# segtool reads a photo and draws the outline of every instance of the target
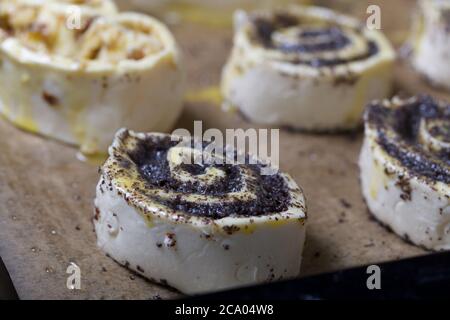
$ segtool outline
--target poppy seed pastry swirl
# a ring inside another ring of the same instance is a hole
[[[380,32],[368,29],[356,20],[327,9],[316,7],[294,6],[283,10],[263,11],[247,14],[243,12],[236,13],[235,18],[236,29],[232,54],[223,72],[222,81],[222,90],[227,103],[239,109],[246,118],[258,123],[271,124],[316,131],[325,131],[355,128],[360,122],[363,109],[366,103],[374,98],[384,98],[389,94],[391,83],[391,68],[394,58],[394,52],[386,39]]]
[[[450,104],[433,100],[430,96],[419,96],[406,100],[396,98],[392,101],[374,102],[367,107],[366,118],[365,140],[360,158],[361,178],[363,193],[370,210],[379,221],[388,226],[395,232],[413,243],[434,250],[450,249]]]
[[[361,60],[367,59],[378,53],[378,45],[373,41],[364,37],[361,31],[350,28],[346,28],[337,24],[321,25],[314,26],[314,24],[303,26],[299,20],[292,15],[279,13],[274,15],[271,19],[263,16],[254,18],[253,23],[255,27],[253,36],[253,41],[269,50],[268,55],[272,55],[274,60],[277,59],[295,64],[307,65],[313,67],[318,67],[335,66]]]
[[[181,113],[184,75],[180,53],[172,34],[162,23],[148,16],[135,13],[117,13],[115,7],[102,7],[100,2],[72,1],[44,1],[18,0],[0,2],[0,112],[9,120],[20,128],[78,146],[85,155],[93,155],[106,152],[114,133],[120,128],[125,126],[139,130],[151,130],[168,131]],[[79,15],[68,9],[79,8]],[[70,3],[81,4],[74,7]]]
[[[197,159],[199,155],[212,155],[208,150],[209,143],[203,142],[199,146],[181,141],[178,137],[155,133],[143,134],[125,130],[118,131],[110,152],[110,156],[102,168],[95,201],[96,209],[94,220],[99,246],[116,260],[150,279],[168,284],[186,293],[196,293],[298,276],[305,233],[306,210],[304,198],[301,190],[289,176],[282,173],[261,174],[261,169],[267,165],[257,161],[252,165],[249,157],[245,157],[246,164],[226,164],[215,155],[206,163],[187,163],[187,159]]]
[[[450,2],[447,0],[420,0],[417,17],[413,30],[412,37],[412,45],[413,49],[412,62],[416,69],[430,81],[434,85],[450,90]]]
[[[130,154],[131,160],[138,165],[140,176],[145,179],[147,188],[153,189],[150,196],[155,200],[174,210],[178,210],[190,215],[209,217],[216,219],[231,216],[257,216],[286,211],[291,203],[290,193],[286,182],[282,175],[261,175],[261,165],[255,164],[234,165],[230,164],[188,164],[182,163],[183,159],[202,152],[191,148],[191,146],[177,147],[180,141],[172,141],[169,136],[160,139],[154,139],[150,138],[141,143],[135,151]]]

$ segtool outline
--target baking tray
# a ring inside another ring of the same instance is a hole
[[[62,144],[20,131],[4,120],[0,120],[0,252],[21,299],[161,299],[180,297],[179,293],[147,281],[115,263],[98,250],[91,220],[96,181],[98,180],[97,165],[76,160],[76,150]],[[362,132],[336,135],[314,135],[280,131],[280,168],[290,174],[305,190],[309,211],[309,218],[301,277],[363,265],[429,254],[424,250],[408,244],[381,226],[369,215],[360,191],[357,162],[362,139]],[[236,114],[224,114],[220,109],[217,92],[221,69],[231,48],[232,27],[194,23],[184,20],[170,25],[184,53],[189,83],[188,98],[177,128],[193,128],[193,120],[203,120],[203,130],[210,128],[253,128]],[[382,28],[398,48],[407,38],[410,21],[410,11],[414,6],[414,0],[378,1],[340,1],[316,1],[361,18],[365,17],[368,4],[378,4],[382,8]],[[407,63],[399,61],[396,65],[396,92],[407,93],[425,92],[450,100],[449,95],[431,88],[411,70]],[[69,290],[66,285],[68,265],[75,263],[81,269],[81,290]]]

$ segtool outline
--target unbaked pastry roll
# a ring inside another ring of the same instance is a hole
[[[172,35],[162,23],[148,16],[132,13],[102,15],[82,6],[79,28],[68,27],[68,8],[55,3],[33,4],[20,1],[9,1],[0,3],[0,111],[8,119],[21,128],[79,146],[84,154],[105,153],[115,133],[120,127],[125,126],[139,130],[153,130],[166,131],[170,129],[181,111],[183,92],[183,72],[178,48]]]
[[[375,102],[369,105],[365,117],[365,139],[360,158],[362,190],[371,213],[383,224],[389,227],[397,234],[415,244],[429,249],[438,250],[450,249],[450,104],[436,101],[427,96],[419,96],[407,100],[395,99],[391,101]]]
[[[233,107],[237,107],[246,118],[256,123],[269,124],[316,131],[324,131],[356,128],[360,124],[362,111],[366,103],[375,98],[386,98],[390,92],[393,61],[395,56],[390,44],[379,31],[370,30],[354,19],[323,8],[316,7],[294,6],[283,10],[246,14],[242,12],[236,13],[236,29],[232,54],[223,72],[222,83],[222,91],[227,103]]]
[[[412,61],[415,68],[429,80],[433,84],[450,90],[450,1],[446,0],[421,0],[419,3],[419,16],[416,21],[416,25],[413,34],[413,50]]]
[[[217,154],[207,163],[186,164],[185,160],[201,155],[206,159],[211,155],[206,142],[195,147],[190,143],[182,143],[178,137],[154,133],[142,134],[123,129],[117,133],[115,140],[109,150],[110,156],[101,169],[101,176],[97,189],[94,223],[99,247],[115,260],[151,280],[172,286],[182,292],[190,294],[294,277],[299,273],[305,234],[306,208],[302,191],[288,175],[282,173],[262,174],[263,164],[226,164],[217,162]]]

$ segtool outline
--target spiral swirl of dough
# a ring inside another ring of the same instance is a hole
[[[94,156],[105,153],[115,132],[120,128],[127,127],[142,131],[169,131],[181,111],[184,87],[184,74],[180,52],[173,36],[164,24],[149,16],[132,12],[118,13],[112,0],[98,1],[76,0],[57,1],[29,0],[0,1],[0,95],[0,113],[20,128],[78,146],[83,156]],[[147,101],[152,101],[151,107]]]
[[[221,89],[227,106],[239,109],[246,119],[256,123],[275,125],[309,131],[330,131],[354,129],[360,124],[364,107],[369,101],[388,97],[391,89],[392,75],[392,67],[395,57],[392,47],[382,33],[376,30],[371,30],[355,19],[325,8],[309,6],[292,6],[282,10],[247,12],[240,11],[235,14],[236,27],[233,50],[223,71]]]
[[[119,141],[111,147],[110,152],[115,160],[106,169],[116,181],[127,181],[124,186],[128,185],[137,193],[137,197],[144,202],[150,200],[152,204],[191,216],[205,217],[216,219],[233,216],[238,217],[258,216],[283,213],[291,207],[304,208],[303,200],[295,194],[302,193],[289,176],[279,173],[268,175],[262,174],[261,170],[265,165],[259,163],[251,164],[250,157],[245,157],[245,164],[232,164],[228,161],[207,151],[209,144],[204,142],[197,146],[190,140],[186,143],[173,136],[159,134],[141,135],[126,131],[121,131],[115,136]],[[207,159],[203,164],[194,160],[199,158]],[[233,155],[238,156],[234,151]]]
[[[249,37],[254,45],[263,49],[266,59],[284,61],[294,64],[305,65],[313,67],[329,67],[367,59],[374,55],[378,52],[378,46],[375,41],[367,37],[362,28],[355,25],[343,24],[336,20],[319,19],[313,16],[295,16],[288,13],[274,13],[270,15],[256,15],[251,18],[251,27],[247,31]]]
[[[76,64],[82,67],[96,64],[105,66],[110,65],[116,65],[123,60],[134,61],[141,61],[146,58],[160,54],[165,48],[166,44],[159,33],[148,25],[148,21],[140,21],[136,17],[130,18],[125,15],[117,14],[114,4],[109,1],[84,1],[68,0],[64,2],[50,1],[46,2],[27,0],[19,0],[10,2],[0,2],[0,14],[1,18],[0,33],[0,40],[16,41],[23,48],[41,56],[45,59],[49,59],[62,64]],[[70,20],[70,4],[76,4],[80,11],[79,21]],[[69,22],[75,23],[70,27]]]
[[[450,184],[450,104],[433,100],[430,96],[419,96],[407,100],[395,99],[392,104],[384,103],[374,103],[369,106],[366,114],[367,124],[377,136],[376,140],[385,152],[400,163],[410,174],[426,178],[432,182],[441,182],[445,184]]]

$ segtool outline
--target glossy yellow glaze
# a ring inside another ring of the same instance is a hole
[[[232,12],[237,9],[252,10],[259,8],[262,5],[240,5],[239,8],[234,8],[230,6],[223,8],[212,8],[212,6],[204,6],[181,2],[165,6],[164,11],[174,13],[180,17],[182,21],[218,28],[230,28],[232,25]],[[312,0],[279,0],[274,3],[274,6],[282,6],[290,3],[307,4],[311,4]]]
[[[222,104],[223,98],[219,86],[212,86],[201,89],[189,92],[187,94],[184,99],[188,102],[196,103],[197,102],[205,102],[216,105],[220,106]]]
[[[374,200],[378,199],[378,194],[381,188],[387,188],[389,182],[389,178],[384,171],[384,167],[377,161],[379,160],[374,159],[373,166],[373,170],[371,170],[370,183],[369,189],[370,195],[370,197]],[[383,153],[382,149],[376,151],[379,152]],[[378,147],[374,147],[377,148],[378,150]]]

